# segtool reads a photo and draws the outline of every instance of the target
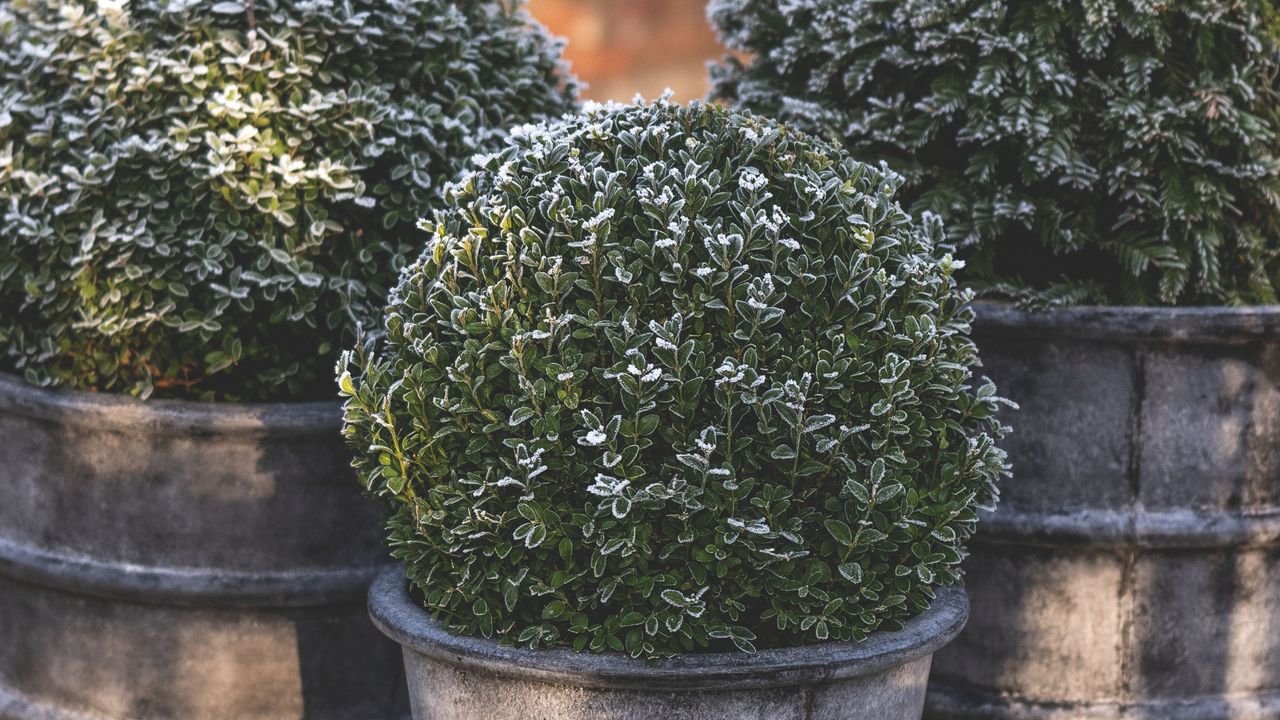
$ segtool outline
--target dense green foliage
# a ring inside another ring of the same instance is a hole
[[[587,115],[513,132],[511,143],[454,186],[432,224],[434,237],[393,294],[382,347],[367,344],[340,364],[347,434],[362,481],[393,507],[392,546],[431,610],[456,630],[531,646],[563,645],[652,656],[712,647],[849,639],[898,624],[928,606],[935,587],[957,582],[964,543],[975,529],[975,506],[992,502],[1005,466],[994,386],[970,384],[977,353],[968,336],[971,312],[951,276],[955,261],[935,249],[943,229],[933,216],[916,225],[894,200],[898,177],[854,161],[839,149],[754,116],[662,103],[589,108]]]
[[[473,152],[497,146],[507,125],[570,110],[573,89],[561,75],[559,48],[513,4],[430,0],[258,0],[252,11],[244,0],[4,0],[0,50],[0,364],[39,385],[217,399],[262,399],[327,395],[335,348],[353,342],[358,324],[376,323],[382,300],[413,248],[414,222]]]
[[[717,71],[717,95],[839,139],[859,158],[887,161],[907,177],[903,198],[914,210],[939,212],[968,267],[963,279],[984,290],[1034,301],[1139,304],[1227,304],[1276,302],[1280,271],[1280,164],[1277,153],[1280,113],[1275,10],[1268,0],[791,0],[714,0],[711,13],[727,44],[752,55],[749,65],[729,62]]]

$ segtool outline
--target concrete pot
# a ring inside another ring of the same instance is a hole
[[[156,720],[240,720],[388,718],[406,710],[397,648],[376,632],[362,608],[365,589],[384,562],[376,507],[361,498],[339,435],[340,411],[335,403],[244,405],[135,400],[121,397],[34,389],[12,376],[0,375],[0,718],[7,720],[137,719]]]
[[[981,523],[965,568],[974,611],[967,630],[937,658],[928,704],[931,718],[1042,719],[1262,720],[1280,718],[1280,308],[1077,308],[1030,314],[1007,306],[980,304],[974,332],[988,373],[1023,409],[1011,416],[1017,427],[1007,444],[1015,471],[997,511]]]
[[[378,628],[402,645],[414,720],[854,720],[919,720],[932,656],[963,628],[969,606],[961,589],[943,589],[929,610],[909,622],[902,632],[877,634],[860,643],[834,643],[753,653],[713,653],[689,655],[650,664],[618,654],[580,654],[567,649],[535,650],[512,648],[483,638],[461,637],[448,633],[412,598],[402,573],[394,569],[379,576],[369,593],[369,610]]]

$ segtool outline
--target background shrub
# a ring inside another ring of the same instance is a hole
[[[340,382],[346,401],[346,430],[362,480],[393,507],[392,545],[431,610],[455,630],[532,646],[557,645],[654,655],[712,647],[852,639],[898,623],[928,606],[935,587],[957,582],[963,544],[975,527],[975,505],[992,502],[1004,465],[993,385],[969,386],[977,354],[968,336],[971,313],[950,274],[957,263],[934,251],[942,229],[935,216],[915,225],[894,200],[898,177],[856,162],[838,149],[756,117],[664,103],[591,109],[586,116],[523,129],[447,194],[448,210],[437,213],[432,240],[393,294],[380,355],[367,346],[349,358]]]
[[[6,3],[0,68],[0,362],[35,383],[139,394],[255,399],[328,395],[335,346],[352,342],[357,324],[373,320],[411,245],[412,225],[472,152],[496,146],[508,124],[568,110],[573,96],[559,65],[559,47],[514,4],[440,0],[258,0],[251,15],[241,0],[12,0]]]
[[[1275,13],[1270,0],[1172,0],[906,0],[715,0],[710,12],[728,46],[753,54],[749,66],[729,62],[716,73],[718,95],[840,139],[859,157],[886,160],[907,177],[904,196],[914,210],[940,212],[969,266],[964,279],[988,290],[1042,302],[1229,304],[1275,302],[1280,272],[1280,169],[1276,154],[1280,115]]]

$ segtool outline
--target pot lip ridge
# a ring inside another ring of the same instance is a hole
[[[369,590],[369,611],[376,626],[410,653],[478,672],[551,684],[596,688],[688,691],[702,689],[733,689],[783,687],[819,683],[872,675],[933,654],[960,633],[968,618],[969,604],[962,587],[939,588],[929,609],[906,622],[903,631],[874,633],[862,642],[837,642],[745,653],[703,653],[684,655],[649,663],[618,653],[576,653],[570,648],[532,649],[507,646],[490,639],[450,634],[411,598],[402,565],[382,571]]]
[[[1111,306],[1089,305],[1058,307],[1041,310],[1026,310],[1011,302],[979,299],[971,304],[976,316],[972,326],[976,335],[1017,336],[1063,336],[1102,339],[1152,340],[1168,342],[1243,342],[1254,340],[1280,338],[1280,305],[1234,306]]]
[[[254,403],[212,402],[166,399],[142,400],[124,395],[77,390],[39,388],[11,373],[0,371],[0,414],[25,416],[32,419],[103,430],[163,434],[250,434],[289,435],[336,434],[341,424],[341,404],[340,400]]]

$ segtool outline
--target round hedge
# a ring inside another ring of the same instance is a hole
[[[0,19],[0,305],[0,364],[37,384],[136,394],[254,400],[327,396],[335,350],[354,341],[359,324],[376,324],[381,303],[412,249],[413,224],[472,153],[497,146],[507,125],[560,114],[572,108],[573,86],[562,74],[558,46],[513,3],[430,0],[97,0],[9,0]]]
[[[705,106],[683,107],[664,102],[590,109],[585,116],[522,129],[447,193],[448,210],[436,213],[433,238],[392,295],[383,347],[364,346],[340,363],[347,435],[363,482],[392,506],[391,543],[428,608],[455,630],[532,646],[558,645],[652,656],[732,644],[740,648],[859,638],[927,608],[937,586],[955,583],[978,505],[992,502],[1005,466],[994,386],[971,387],[970,310],[950,275],[957,263],[934,250],[942,228],[933,216],[916,225],[894,200],[898,177],[854,161],[842,151],[763,119]]]
[[[907,177],[904,198],[914,211],[940,212],[969,266],[962,279],[985,291],[1041,303],[1186,304],[1275,303],[1280,279],[1280,69],[1276,11],[1272,0],[1172,0],[973,0],[859,1],[855,0],[713,0],[711,15],[727,44],[753,57],[746,66],[731,61],[717,72],[717,95],[840,140],[859,157],[887,161]]]

